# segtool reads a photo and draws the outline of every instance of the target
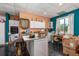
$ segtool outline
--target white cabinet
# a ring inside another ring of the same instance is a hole
[[[26,36],[23,36],[24,42],[25,40],[27,44],[27,48],[31,56],[48,56],[48,37],[42,38],[30,38]]]
[[[34,45],[34,55],[37,56],[47,56],[48,54],[48,46],[47,42],[48,44],[47,40],[43,39],[41,40],[35,40],[34,43],[35,47]]]
[[[45,22],[43,21],[44,22],[34,21],[30,21],[30,28],[45,28]]]
[[[44,38],[45,39],[40,39],[32,41],[31,42],[30,46],[31,48],[31,54],[30,52],[31,56],[48,56],[48,40]]]
[[[15,20],[9,20],[9,26],[19,26],[19,21]]]

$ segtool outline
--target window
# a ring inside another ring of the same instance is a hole
[[[63,18],[59,20],[58,29],[58,34],[68,34],[68,18]]]
[[[59,30],[58,28],[59,34],[65,33],[64,32],[64,19],[60,19],[59,22]]]
[[[62,18],[58,18],[56,22],[56,34],[72,34],[73,36],[74,32],[74,14],[71,14],[67,16]]]
[[[65,24],[64,28],[65,34],[68,34],[68,30],[69,24],[68,26],[69,23],[68,18],[65,18],[64,22],[65,20]]]

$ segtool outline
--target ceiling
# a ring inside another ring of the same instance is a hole
[[[75,9],[79,8],[79,4],[77,3],[65,3],[61,4],[57,3],[0,3],[0,12],[7,12],[13,15],[16,14],[17,14],[22,11],[24,11],[35,14],[36,15],[47,17],[51,17],[49,18],[59,15],[57,14],[63,11],[68,12]]]

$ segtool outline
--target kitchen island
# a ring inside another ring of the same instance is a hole
[[[47,37],[43,38],[30,38],[26,36],[23,36],[24,41],[28,42],[27,43],[27,48],[30,54],[30,56],[48,56],[48,41]]]

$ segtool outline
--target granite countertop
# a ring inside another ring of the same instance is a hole
[[[39,37],[34,38],[30,38],[27,36],[23,36],[23,40],[25,41],[36,40],[40,40],[46,38],[46,37],[39,38]],[[7,42],[3,44],[0,44],[0,47],[5,47],[6,45],[13,44],[13,43],[21,40],[18,39],[10,42]]]
[[[42,38],[37,38],[39,37],[34,38],[30,38],[27,36],[23,36],[24,41],[35,40],[44,39]],[[45,36],[44,38],[46,38]]]

